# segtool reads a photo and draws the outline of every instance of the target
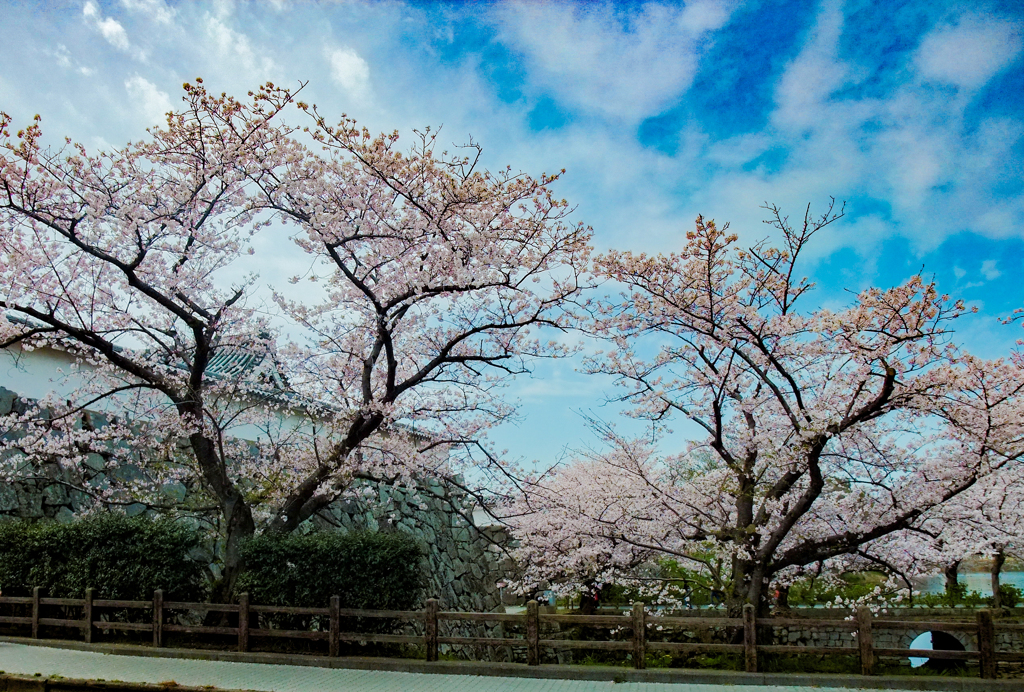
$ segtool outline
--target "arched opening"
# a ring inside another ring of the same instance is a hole
[[[936,651],[965,651],[965,646],[954,636],[944,631],[927,631],[917,636],[910,644],[909,649],[924,649]],[[929,669],[937,671],[944,671],[963,667],[965,659],[941,659],[918,657],[910,657],[911,667],[918,668],[923,666]]]

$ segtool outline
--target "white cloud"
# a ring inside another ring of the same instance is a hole
[[[986,280],[994,280],[1003,274],[997,267],[997,260],[984,260],[981,266],[981,272]]]
[[[331,78],[357,100],[368,100],[370,93],[370,75],[368,63],[351,48],[328,48],[324,51],[329,63]]]
[[[97,26],[104,38],[113,46],[121,50],[129,50],[130,44],[126,32],[120,23],[110,17],[98,22]]]
[[[831,94],[850,81],[851,69],[837,58],[837,51],[844,24],[841,2],[828,2],[823,4],[807,43],[796,57],[787,67],[776,89],[775,98],[778,107],[773,114],[773,121],[776,125],[790,129],[803,129],[817,125],[821,114],[821,104],[827,100]]]
[[[65,44],[58,44],[56,50],[44,50],[45,53],[52,56],[60,67],[67,69],[73,69],[80,74],[84,76],[91,76],[95,73],[94,69],[79,64],[72,56],[69,50]]]
[[[172,109],[171,101],[167,93],[161,91],[152,83],[141,76],[137,75],[125,81],[125,87],[129,95],[135,103],[136,109],[141,112],[150,124],[158,124],[165,121],[165,114]]]
[[[122,51],[128,51],[131,45],[126,32],[122,25],[111,17],[103,18],[97,5],[90,0],[83,7],[83,15],[88,23],[92,24],[100,33],[109,44]]]
[[[220,58],[232,61],[244,74],[248,81],[268,79],[276,67],[273,60],[265,55],[258,56],[254,50],[247,35],[240,31],[236,31],[227,24],[228,15],[222,12],[219,17],[207,13],[206,20],[206,32]]]
[[[70,53],[65,44],[58,44],[56,51],[52,52],[57,62],[61,67],[70,68],[72,64]]]
[[[660,112],[689,88],[696,73],[699,57],[710,33],[726,24],[732,10],[731,3],[707,0],[689,3],[683,8],[657,3],[648,3],[631,9],[625,24],[621,13],[611,3],[517,3],[499,6],[496,16],[503,29],[502,41],[524,54],[536,85],[563,103],[630,121],[636,121]]]
[[[730,167],[740,166],[758,157],[773,145],[772,138],[763,133],[749,133],[735,136],[712,143],[709,147],[706,155],[709,160],[719,165]]]
[[[1020,28],[1009,22],[992,17],[979,17],[967,16],[961,18],[956,24],[943,26],[934,30],[923,39],[914,56],[914,64],[921,76],[927,80],[971,89],[979,87],[1016,60],[1022,49]]]
[[[142,14],[161,24],[168,24],[172,23],[176,12],[173,8],[168,7],[162,0],[121,0],[121,5],[129,11]]]
[[[816,245],[828,253],[843,245],[855,247],[870,258],[872,247],[897,234],[910,239],[919,253],[935,248],[951,235],[967,229],[991,237],[1017,236],[1024,227],[1024,194],[995,200],[991,191],[999,186],[1024,134],[1024,124],[1018,118],[989,116],[968,127],[971,94],[951,95],[911,76],[885,91],[850,89],[875,72],[875,65],[858,63],[839,54],[845,23],[842,2],[826,0],[819,6],[816,21],[800,50],[777,81],[769,129],[711,142],[690,162],[695,169],[689,206],[710,215],[728,214],[738,232],[757,233],[758,203],[768,199],[791,211],[811,202],[818,206],[832,194],[841,200],[865,197],[886,202],[886,212],[856,221],[856,232],[850,232],[850,220],[829,240]],[[742,171],[738,168],[770,147],[772,164]],[[708,171],[708,162],[719,168]],[[850,207],[854,215],[864,211]]]
[[[720,28],[726,24],[733,8],[724,2],[712,0],[702,0],[694,1],[687,2],[679,18],[679,26],[693,32],[713,31]]]

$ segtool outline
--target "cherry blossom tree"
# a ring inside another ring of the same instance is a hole
[[[322,153],[291,157],[283,170],[260,180],[268,208],[302,229],[298,244],[320,262],[326,296],[319,304],[279,300],[281,307],[313,335],[309,343],[290,353],[292,380],[298,390],[343,412],[340,434],[333,445],[324,447],[316,465],[283,504],[271,527],[287,531],[313,514],[335,497],[324,485],[372,433],[384,430],[389,441],[408,440],[394,425],[413,426],[428,433],[431,446],[460,447],[471,459],[482,454],[480,470],[495,472],[497,482],[511,479],[502,463],[477,441],[486,428],[508,417],[512,409],[494,393],[509,377],[526,371],[531,360],[568,353],[558,342],[539,339],[539,329],[565,330],[570,320],[563,308],[584,289],[591,229],[567,222],[569,204],[553,197],[548,188],[557,176],[532,177],[506,169],[495,173],[480,170],[480,146],[471,143],[455,154],[437,150],[437,132],[419,132],[410,153],[398,150],[398,134],[374,137],[347,118],[333,127],[316,111],[300,104],[314,116],[313,137],[322,145]],[[400,477],[411,450],[395,455],[397,465],[377,468],[374,477]]]
[[[3,319],[0,347],[55,348],[73,355],[81,364],[82,388],[67,401],[47,401],[49,412],[14,445],[26,455],[7,457],[15,472],[26,472],[25,459],[57,459],[61,467],[73,469],[89,461],[109,471],[128,456],[143,464],[143,450],[154,452],[149,467],[154,486],[169,481],[165,475],[179,458],[176,440],[188,440],[188,466],[205,495],[215,503],[226,539],[226,593],[230,592],[239,539],[254,532],[252,510],[231,469],[234,449],[222,437],[217,400],[243,395],[235,382],[207,377],[208,365],[218,352],[252,343],[269,326],[249,302],[253,280],[233,285],[221,278],[247,252],[247,242],[261,226],[248,192],[252,180],[274,166],[277,143],[287,131],[271,124],[291,99],[289,92],[268,85],[255,93],[249,103],[209,95],[201,86],[185,85],[185,109],[168,117],[166,128],[151,130],[149,140],[95,155],[69,141],[58,151],[42,147],[39,119],[14,135],[9,115],[0,116],[2,200],[0,204],[0,308],[17,319]],[[94,474],[83,468],[64,479],[104,504],[128,503],[139,483],[111,484],[96,489],[87,482]],[[120,424],[102,432],[73,422],[79,415],[111,399],[134,410],[123,411]],[[30,415],[7,421],[17,427],[29,424]],[[111,449],[111,437],[131,442]]]
[[[884,563],[904,573],[940,570],[945,573],[947,592],[955,593],[957,584],[956,568],[968,558],[983,556],[991,559],[991,583],[994,607],[1000,608],[1000,572],[1007,556],[1020,555],[1024,542],[1024,478],[1016,467],[1004,468],[980,480],[970,489],[932,513],[910,533],[905,533],[871,547],[868,555],[875,560],[884,555]]]
[[[563,347],[538,340],[530,329],[564,326],[563,304],[577,295],[589,256],[589,229],[564,220],[570,209],[547,191],[554,178],[478,171],[478,147],[471,159],[434,152],[434,137],[424,135],[407,155],[396,150],[397,135],[372,139],[347,120],[333,129],[303,103],[322,154],[309,149],[310,137],[280,122],[296,94],[268,83],[244,102],[208,94],[200,82],[185,86],[185,107],[142,142],[94,155],[71,143],[56,151],[42,147],[39,121],[15,134],[5,113],[0,120],[0,254],[1,346],[11,352],[56,348],[74,359],[76,389],[0,420],[7,434],[2,470],[9,481],[26,477],[63,483],[99,506],[138,504],[158,510],[207,513],[224,539],[224,573],[213,597],[228,599],[241,566],[238,545],[257,531],[291,531],[365,477],[402,483],[427,473],[453,476],[458,469],[446,449],[461,444],[469,463],[483,462],[503,473],[480,439],[487,427],[512,412],[495,391],[507,378],[527,369],[532,358],[562,355]],[[323,302],[292,302],[279,295],[261,298],[250,253],[254,233],[273,234],[286,243],[279,218],[298,224],[305,232],[296,239],[318,273],[329,262]],[[281,324],[292,330],[292,341],[280,338]]]
[[[701,568],[721,585],[731,614],[749,602],[766,611],[770,584],[790,581],[807,565],[860,561],[876,565],[892,558],[900,536],[923,535],[951,517],[943,511],[966,502],[975,510],[989,492],[981,489],[1019,473],[1024,441],[1021,393],[1024,375],[1015,362],[980,362],[954,347],[950,324],[966,309],[917,275],[895,288],[865,290],[844,310],[799,310],[813,284],[799,275],[796,263],[814,234],[841,216],[833,209],[794,228],[776,207],[768,207],[782,246],[762,242],[741,250],[736,237],[699,217],[681,252],[654,256],[613,251],[596,259],[597,271],[625,288],[620,297],[592,302],[589,330],[611,341],[612,349],[590,360],[590,371],[615,375],[634,416],[650,421],[656,434],[678,417],[700,432],[675,456],[660,455],[653,443],[613,439],[610,450],[581,460],[539,482],[522,498],[514,513],[529,578],[576,581],[612,578],[646,557],[670,557]]]

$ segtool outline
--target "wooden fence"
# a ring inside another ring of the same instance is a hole
[[[90,587],[84,599],[42,598],[38,587],[30,597],[0,597],[0,605],[31,606],[31,616],[0,615],[0,624],[30,626],[32,638],[39,638],[40,626],[79,629],[86,642],[92,642],[96,630],[151,631],[153,647],[162,647],[167,632],[237,636],[238,651],[249,651],[251,638],[284,638],[328,641],[329,656],[338,656],[341,642],[393,643],[425,646],[427,661],[437,661],[439,645],[526,647],[527,665],[540,665],[542,648],[618,650],[630,652],[634,666],[643,669],[647,651],[742,654],[747,672],[757,672],[760,653],[783,654],[858,655],[863,675],[873,675],[878,657],[978,660],[982,678],[996,678],[996,661],[1024,662],[1024,653],[996,650],[996,629],[1024,631],[1024,623],[999,622],[989,610],[978,611],[975,621],[928,621],[875,618],[867,608],[860,608],[854,620],[799,618],[755,618],[753,605],[745,605],[742,618],[710,617],[648,616],[642,603],[635,603],[629,615],[593,615],[540,613],[537,601],[529,601],[525,613],[440,612],[437,599],[429,599],[424,610],[411,611],[342,609],[338,595],[331,598],[327,608],[287,607],[250,604],[249,594],[241,593],[237,605],[164,601],[164,592],[157,590],[152,601],[96,600]],[[875,648],[873,632],[887,629],[962,632],[976,636],[977,651]],[[857,647],[757,644],[757,629],[763,627],[798,627],[806,630],[837,629],[855,633]],[[742,630],[742,643],[702,643],[648,640],[647,629],[653,625],[682,627],[688,630],[723,628]],[[440,621],[458,621],[476,623],[511,623],[525,627],[525,637],[485,637],[439,636]],[[595,640],[541,639],[541,625],[546,622],[631,631],[629,640]],[[341,632],[342,617],[389,619],[424,623],[424,635]],[[322,617],[328,624],[328,630],[295,630],[250,628],[250,614]],[[168,611],[226,612],[237,613],[238,625],[234,627],[181,625],[168,622]],[[100,619],[100,610],[152,610],[149,622],[120,622]],[[40,615],[42,606],[81,607],[82,619],[45,618]]]

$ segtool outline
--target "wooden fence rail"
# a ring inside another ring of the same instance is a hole
[[[96,599],[92,588],[86,589],[85,598],[43,598],[37,586],[30,597],[0,597],[0,605],[30,606],[31,616],[0,615],[0,624],[30,625],[32,638],[40,638],[40,626],[79,629],[85,641],[90,643],[96,630],[151,631],[153,647],[164,647],[165,633],[235,635],[239,651],[249,651],[251,638],[328,640],[330,656],[339,656],[341,641],[424,645],[427,661],[437,661],[439,645],[498,646],[525,647],[528,665],[539,665],[541,648],[618,650],[630,652],[635,668],[644,668],[647,651],[737,653],[743,656],[745,671],[757,672],[759,654],[800,654],[849,655],[859,657],[862,675],[873,675],[878,657],[916,657],[946,660],[978,660],[982,678],[995,678],[997,661],[1024,662],[1024,652],[996,651],[995,629],[1024,632],[1024,623],[999,623],[988,610],[978,611],[975,621],[923,621],[875,618],[867,607],[858,609],[854,620],[798,618],[756,618],[753,605],[744,606],[742,618],[710,617],[648,616],[643,603],[634,603],[629,615],[592,615],[540,613],[537,601],[528,601],[525,614],[440,611],[436,599],[427,599],[424,611],[342,609],[339,596],[332,596],[327,608],[271,606],[251,604],[247,593],[240,594],[238,604],[220,604],[165,601],[163,591],[155,590],[152,601]],[[978,651],[879,648],[874,645],[874,632],[887,629],[938,630],[974,634]],[[856,647],[758,644],[758,628],[797,626],[808,630],[835,629],[850,631],[856,635]],[[695,629],[726,628],[738,633],[741,643],[702,643],[648,640],[648,628],[655,625]],[[439,636],[440,622],[509,623],[526,626],[524,637],[481,637]],[[424,623],[424,635],[341,632],[342,617],[389,619]],[[630,631],[630,639],[589,640],[541,639],[541,624],[571,624]],[[293,630],[249,627],[251,614],[307,616],[320,619],[321,629]],[[168,611],[238,613],[237,626],[196,626],[168,623]],[[99,610],[152,610],[149,622],[123,622],[100,619]],[[82,609],[81,619],[43,618],[40,613],[45,606]]]

